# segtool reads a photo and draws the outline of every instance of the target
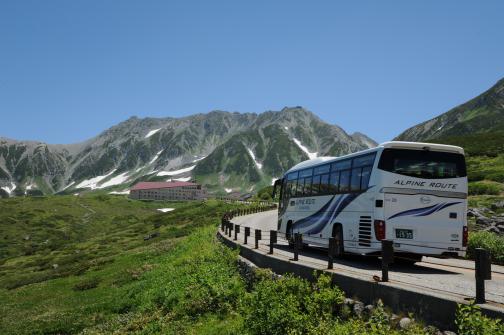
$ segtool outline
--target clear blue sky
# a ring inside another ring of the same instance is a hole
[[[258,112],[299,105],[306,107],[328,122],[340,125],[349,132],[360,131],[379,141],[390,139],[408,127],[444,112],[484,91],[504,75],[504,1],[424,1],[123,1],[44,1],[2,0],[0,4],[0,135],[12,138],[41,140],[51,143],[71,143],[84,140],[131,116],[175,117],[215,110]]]

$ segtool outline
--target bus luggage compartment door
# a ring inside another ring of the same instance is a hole
[[[465,222],[465,199],[448,198],[431,195],[417,194],[412,195],[385,193],[384,210],[386,225],[386,238],[393,239],[396,243],[427,246],[431,248],[427,253],[437,254],[441,254],[450,250],[454,251],[462,247],[463,230],[463,226]]]

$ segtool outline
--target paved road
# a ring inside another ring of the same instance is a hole
[[[460,259],[439,259],[425,256],[422,261],[412,265],[392,265],[389,273],[390,281],[419,289],[425,289],[447,295],[451,295],[464,299],[475,298],[474,262]],[[381,276],[380,261],[376,258],[360,256],[351,256],[335,262],[333,271],[342,271],[372,279],[373,275]],[[247,226],[251,227],[252,235],[254,229],[261,229],[263,233],[260,249],[266,249],[269,238],[269,230],[276,230],[277,210],[237,217],[233,219],[233,223],[238,224],[243,227]],[[504,306],[504,267],[492,265],[492,280],[486,282],[486,297],[488,302],[500,307]],[[319,267],[327,265],[326,251],[315,248],[307,248],[300,256],[300,261]],[[275,253],[287,256],[292,255],[292,251],[288,247],[284,241],[279,240],[278,249],[275,249]],[[238,239],[243,243],[243,228]]]

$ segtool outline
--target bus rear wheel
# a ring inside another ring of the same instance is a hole
[[[336,239],[339,243],[338,244],[339,247],[336,248],[335,253],[335,257],[340,259],[344,257],[344,245],[343,230],[341,224],[335,224],[333,228],[332,237]]]

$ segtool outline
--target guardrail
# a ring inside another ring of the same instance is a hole
[[[476,290],[475,303],[482,304],[486,302],[485,295],[485,280],[491,280],[491,263],[490,252],[481,248],[476,249],[475,270],[475,280]],[[259,229],[254,229],[254,249],[259,249],[259,242],[265,237],[269,237],[269,250],[268,254],[273,255],[275,247],[278,243],[278,237],[282,235],[284,239],[293,241],[293,256],[292,261],[299,261],[299,254],[303,244],[303,235],[300,233],[295,233],[293,238],[275,230],[263,231]],[[278,206],[274,205],[253,207],[227,212],[222,216],[221,225],[221,231],[231,238],[233,230],[234,236],[233,240],[239,243],[238,239],[241,229],[240,225],[231,223],[231,219],[237,216],[253,214],[274,209]],[[379,281],[384,282],[389,282],[389,265],[393,263],[395,259],[400,259],[411,260],[410,258],[394,255],[394,248],[392,240],[381,240],[381,269],[382,275]],[[336,252],[339,248],[340,239],[332,238],[325,238],[315,237],[318,239],[327,240],[328,247],[327,260],[327,269],[334,269],[334,260],[338,257]],[[249,237],[251,237],[251,231],[250,227],[244,227],[244,237],[243,244],[247,246]],[[314,239],[314,236],[309,237]]]

